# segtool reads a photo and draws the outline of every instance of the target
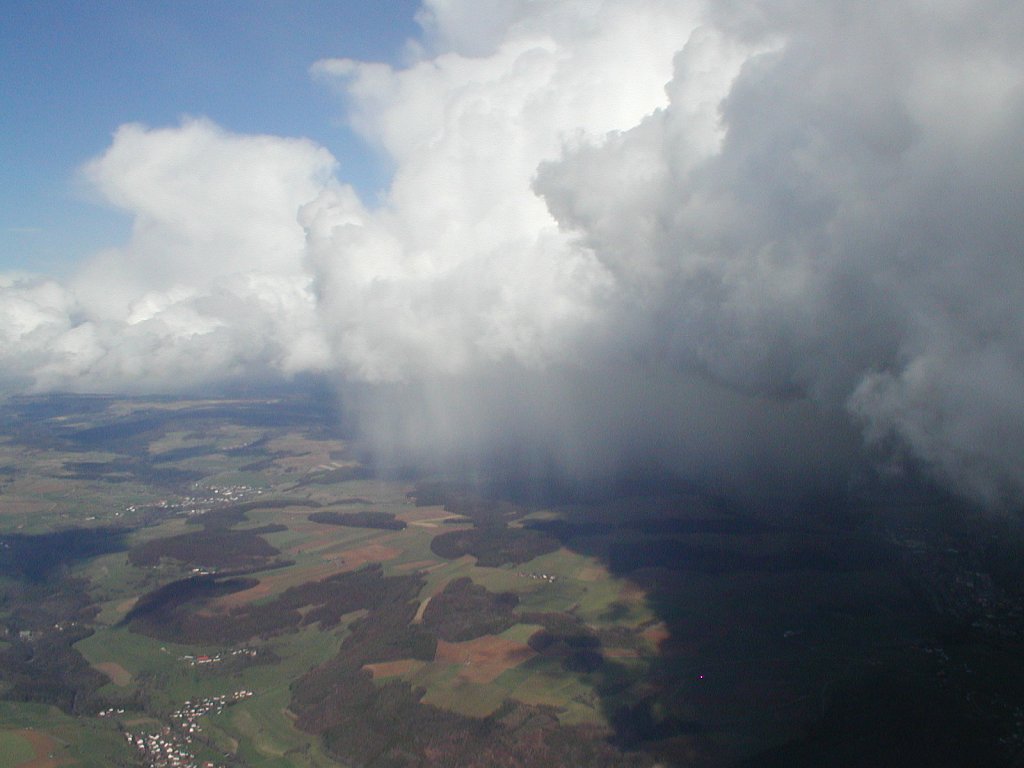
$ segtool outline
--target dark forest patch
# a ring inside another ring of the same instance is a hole
[[[199,525],[208,530],[220,529],[224,530],[229,529],[247,520],[247,511],[236,506],[212,508],[205,512],[191,516],[187,519],[186,524],[191,525]]]
[[[109,682],[107,677],[93,668],[72,645],[93,633],[82,625],[62,630],[48,629],[35,632],[26,638],[16,637],[10,645],[0,650],[0,680],[3,684],[2,699],[18,702],[32,702],[53,705],[70,714],[92,714],[96,707],[96,695],[98,690]]]
[[[395,514],[377,511],[364,511],[345,513],[330,511],[312,513],[308,518],[311,522],[333,525],[398,531],[406,528],[406,522],[396,519]]]
[[[259,583],[257,579],[236,577],[220,578],[210,575],[187,578],[169,583],[141,596],[122,621],[129,624],[154,617],[167,617],[173,615],[181,607],[191,603],[197,603],[250,588]]]
[[[93,633],[87,626],[98,612],[87,591],[88,584],[84,579],[72,578],[55,571],[40,580],[0,580],[0,606],[3,610],[6,643],[0,651],[0,698],[12,701],[41,703],[56,706],[70,714],[93,714],[99,705],[98,690],[108,682],[107,678],[92,668],[73,645]]]
[[[190,533],[148,541],[133,547],[128,554],[129,561],[137,567],[156,566],[163,557],[196,566],[219,568],[232,568],[265,566],[280,552],[254,532],[247,530],[238,531],[216,528],[211,528],[200,532]]]
[[[336,657],[307,673],[294,684],[290,709],[297,714],[297,727],[320,735],[326,748],[346,763],[374,768],[419,768],[430,765],[447,765],[468,768],[545,768],[556,765],[584,765],[599,768],[648,765],[650,761],[638,755],[625,755],[607,743],[606,733],[594,728],[562,726],[550,711],[509,702],[487,718],[470,718],[420,702],[425,692],[397,679],[377,685],[363,665],[402,659],[432,659],[436,640],[423,628],[409,625],[417,605],[400,593],[354,624]],[[476,595],[476,590],[460,584],[453,591]]]
[[[601,640],[593,630],[573,615],[564,613],[524,613],[517,618],[523,623],[541,625],[543,628],[534,633],[528,640],[528,646],[542,657],[558,659],[565,670],[578,673],[590,673],[600,668],[605,661],[601,651]]]
[[[394,603],[412,606],[403,626],[391,625],[374,630],[380,618],[371,618],[359,631],[372,634],[380,644],[381,652],[393,658],[417,658],[432,657],[434,640],[420,628],[407,626],[416,610],[413,600],[422,586],[422,580],[415,576],[385,577],[379,564],[289,588],[268,602],[238,606],[229,612],[209,614],[200,611],[215,598],[255,586],[257,580],[211,575],[182,580],[145,594],[124,620],[133,631],[160,639],[194,643],[234,643],[256,636],[269,636],[300,626],[319,624],[323,629],[336,626],[343,615],[362,609],[374,609]]]
[[[557,539],[542,533],[526,529],[512,528],[475,528],[470,530],[454,531],[440,534],[431,540],[431,550],[439,556],[448,559],[454,559],[468,554],[476,557],[479,565],[489,567],[496,567],[507,564],[517,564],[526,562],[540,555],[555,551],[560,547]]]
[[[88,461],[63,463],[64,477],[68,479],[95,480],[114,483],[136,481],[167,487],[178,487],[199,480],[204,476],[201,472],[170,467],[155,467],[147,461],[132,459],[116,459],[111,461],[97,462]]]
[[[18,417],[34,423],[60,417],[75,416],[79,417],[95,414],[101,414],[108,409],[114,398],[106,395],[85,395],[64,394],[60,395],[26,395],[10,397],[5,403],[5,407]]]
[[[60,568],[88,558],[125,550],[126,546],[124,540],[129,529],[106,527],[92,528],[75,528],[39,535],[12,534],[0,535],[0,574],[17,578],[23,578],[35,581],[43,580]]]
[[[513,610],[518,604],[518,596],[511,592],[493,593],[481,586],[475,585],[467,576],[450,582],[442,592],[432,597],[422,616],[422,624],[436,633],[439,638],[449,642],[460,642],[491,634],[499,634],[513,625],[517,621]]]
[[[561,726],[551,710],[508,702],[487,718],[472,718],[421,703],[423,691],[395,679],[377,686],[369,673],[350,662],[353,647],[347,639],[339,656],[297,681],[290,708],[299,715],[297,725],[304,730],[321,735],[326,749],[347,763],[373,768],[421,768],[434,765],[457,766],[461,768],[549,768],[553,766],[587,766],[591,768],[622,768],[650,765],[650,761],[639,754],[624,754],[608,744],[605,733],[597,728]]]
[[[62,430],[62,436],[74,443],[92,450],[108,450],[112,452],[124,452],[126,444],[135,442],[147,435],[155,436],[162,431],[165,424],[168,420],[167,415],[160,415],[123,418],[109,423],[83,428]]]

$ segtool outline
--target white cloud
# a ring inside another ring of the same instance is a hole
[[[236,376],[332,369],[378,418],[378,439],[409,451],[443,433],[447,454],[468,456],[510,439],[574,471],[632,457],[703,477],[771,475],[773,466],[789,479],[849,458],[851,428],[874,442],[896,438],[951,488],[996,506],[1024,499],[1024,260],[1024,197],[1024,56],[1019,45],[1024,10],[1003,1],[930,3],[896,0],[881,7],[812,1],[534,0],[494,3],[428,0],[419,16],[425,32],[402,68],[338,59],[317,62],[312,71],[343,94],[352,125],[395,166],[394,179],[379,205],[369,208],[339,179],[330,154],[306,140],[232,135],[201,119],[158,130],[128,125],[83,173],[103,198],[135,216],[131,241],[97,256],[66,286],[21,279],[0,284],[0,314],[9,387],[171,389]]]
[[[10,374],[38,389],[162,391],[187,389],[245,374],[290,373],[323,367],[327,352],[316,318],[311,274],[305,269],[305,233],[298,221],[298,210],[321,191],[333,172],[335,162],[327,151],[305,140],[233,135],[204,120],[185,120],[179,127],[155,129],[130,124],[119,129],[109,150],[84,168],[82,173],[102,199],[131,213],[135,220],[130,242],[95,255],[64,288],[50,283],[8,282],[3,305]]]
[[[32,384],[32,368],[50,356],[53,342],[70,329],[69,315],[74,311],[74,300],[66,290],[56,283],[23,276],[0,276],[0,377],[0,384],[5,388],[22,388]]]
[[[294,275],[302,270],[304,233],[297,222],[297,208],[314,197],[332,175],[335,163],[329,152],[307,140],[230,134],[205,120],[188,119],[175,128],[149,129],[137,124],[120,127],[109,150],[84,168],[82,173],[104,200],[131,213],[134,219],[132,238],[128,245],[101,255],[78,276],[77,290],[90,298],[94,289],[98,291],[97,311],[111,307],[109,284],[97,290],[93,283],[104,284],[114,275],[128,294],[178,285],[204,288],[221,279],[249,273]]]
[[[438,53],[402,69],[343,61],[321,61],[314,70],[322,76],[338,77],[349,98],[355,126],[394,158],[397,170],[384,206],[369,212],[331,190],[304,211],[323,312],[336,354],[346,371],[363,378],[395,379],[411,375],[458,373],[506,359],[536,367],[563,357],[574,336],[590,322],[609,283],[604,268],[561,229],[531,185],[540,163],[560,157],[566,147],[600,140],[610,132],[626,129],[668,102],[663,86],[671,77],[672,57],[697,25],[692,3],[650,3],[639,12],[628,2],[508,4],[499,15],[479,14],[465,3],[435,2],[424,10]]]

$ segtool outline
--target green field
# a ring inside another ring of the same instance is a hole
[[[237,503],[249,504],[243,518],[231,523],[236,531],[281,525],[261,537],[292,564],[249,575],[259,581],[258,588],[238,598],[245,605],[271,605],[285,590],[380,561],[388,577],[421,573],[421,606],[455,579],[466,576],[493,593],[515,592],[521,610],[575,614],[595,628],[609,623],[623,588],[590,558],[564,549],[525,563],[480,568],[470,556],[446,561],[431,550],[432,537],[453,530],[442,507],[416,507],[408,498],[409,485],[376,480],[335,478],[345,466],[345,441],[301,429],[250,427],[219,419],[196,430],[191,411],[216,405],[121,400],[91,414],[59,418],[51,423],[53,439],[31,450],[13,440],[0,442],[0,460],[18,468],[0,495],[0,533],[34,534],[76,525],[125,527],[127,548],[202,531],[203,511]],[[111,679],[92,694],[96,701],[126,710],[114,718],[66,718],[60,722],[69,757],[90,753],[125,756],[127,750],[116,740],[121,723],[160,724],[181,702],[246,688],[256,694],[201,720],[208,740],[252,766],[334,766],[315,735],[298,730],[289,711],[294,681],[335,655],[348,633],[347,624],[367,613],[358,611],[327,632],[315,625],[237,644],[182,644],[148,637],[123,625],[139,597],[192,573],[196,564],[167,559],[154,566],[135,566],[124,550],[74,560],[66,572],[86,587],[96,609],[89,619],[89,635],[74,645],[85,661]],[[539,661],[526,644],[541,627],[517,622],[493,641],[501,648],[521,648],[522,658],[489,658],[489,642],[450,647],[477,660],[473,673],[489,680],[466,679],[467,662],[418,662],[397,676],[424,691],[422,701],[470,717],[485,717],[510,700],[551,707],[565,723],[605,723],[591,679],[562,669],[557,658]],[[409,524],[400,532],[317,524],[307,519],[313,510],[362,510],[392,514]],[[11,761],[31,754],[31,746],[12,728],[19,723],[42,725],[30,705],[16,705],[0,722],[7,727],[0,750]],[[251,644],[274,662],[231,667],[226,661],[199,667],[189,659],[219,656]],[[651,617],[640,598],[614,614],[634,626]],[[122,436],[128,453],[119,452],[114,427],[121,419],[140,426]],[[61,436],[95,435],[94,446],[84,450]],[[231,611],[230,597],[205,610]]]
[[[8,730],[0,730],[0,768],[16,768],[20,765],[32,759],[35,755],[35,750],[30,742],[22,735],[17,732]]]

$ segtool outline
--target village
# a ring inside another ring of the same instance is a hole
[[[173,501],[166,499],[150,504],[127,504],[122,511],[132,516],[138,514],[164,516],[170,514],[191,517],[204,514],[210,510],[228,503],[240,502],[254,495],[261,495],[263,490],[244,485],[218,486],[213,485],[204,487],[196,486],[195,491],[206,491],[201,495],[187,495]],[[116,511],[114,517],[121,517],[121,511]]]
[[[171,723],[154,732],[138,732],[124,731],[125,740],[137,749],[145,768],[222,768],[212,761],[201,761],[195,756],[193,744],[202,730],[197,720],[207,715],[222,713],[225,707],[253,695],[252,690],[242,689],[230,694],[224,694],[187,701],[170,715]]]

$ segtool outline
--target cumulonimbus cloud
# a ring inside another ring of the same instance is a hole
[[[237,376],[329,372],[365,407],[379,443],[401,450],[469,455],[497,445],[562,464],[567,471],[644,460],[704,478],[829,472],[849,454],[851,434],[879,444],[894,440],[950,488],[995,507],[1024,499],[1024,156],[1024,56],[1017,41],[1024,12],[1005,2],[923,4],[897,0],[880,9],[833,2],[735,0],[730,2],[526,0],[496,4],[493,15],[464,0],[432,0],[420,12],[424,33],[404,67],[333,59],[315,63],[312,73],[342,92],[352,126],[394,163],[395,177],[377,205],[367,205],[344,183],[330,154],[306,140],[230,134],[201,119],[159,130],[126,125],[84,173],[101,196],[136,217],[131,242],[96,256],[68,285],[19,276],[0,283],[7,388],[168,390]]]

